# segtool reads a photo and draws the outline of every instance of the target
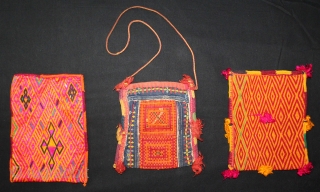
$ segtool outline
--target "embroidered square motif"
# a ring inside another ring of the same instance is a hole
[[[303,171],[308,174],[313,165],[309,162],[306,141],[306,131],[310,129],[313,125],[309,116],[306,116],[306,106],[307,90],[306,86],[307,74],[303,71],[252,71],[240,72],[224,71],[229,82],[229,118],[225,118],[225,125],[226,135],[229,145],[229,160],[228,167],[230,168],[222,173],[225,178],[237,178],[239,171],[250,170],[258,170],[258,172],[266,176],[274,170],[288,170],[299,169],[298,173],[301,177]]]
[[[82,75],[71,75],[67,74],[55,75],[44,75],[18,74],[13,77],[10,94],[11,110],[12,115],[11,120],[11,146],[10,169],[10,182],[64,182],[81,183],[86,184],[87,180],[88,149],[87,144],[87,137],[84,82]]]
[[[198,152],[196,130],[192,130],[193,125],[192,122],[196,122],[195,105],[195,96],[194,91],[189,89],[185,84],[173,82],[145,82],[131,84],[126,87],[119,90],[122,113],[122,123],[118,126],[117,137],[118,143],[114,167],[120,174],[124,171],[125,167],[131,168],[152,169],[168,169],[192,165],[201,156]]]

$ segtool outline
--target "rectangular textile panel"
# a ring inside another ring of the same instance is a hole
[[[117,137],[118,142],[114,167],[118,173],[122,173],[125,168],[156,169],[168,169],[192,165],[196,161],[200,158],[197,145],[197,138],[201,139],[198,130],[201,123],[196,119],[195,98],[195,93],[186,84],[175,82],[145,82],[141,83],[133,83],[119,90],[119,96],[122,113],[122,123],[118,126]],[[194,170],[197,175],[199,173]]]
[[[237,178],[239,171],[252,170],[258,170],[258,172],[266,176],[274,170],[290,170],[299,169],[298,174],[304,170],[309,173],[313,165],[309,162],[306,139],[306,133],[313,125],[306,113],[307,89],[306,83],[307,75],[304,71],[251,71],[239,72],[227,71],[227,77],[229,84],[229,117],[225,119],[225,127],[226,135],[229,145],[229,161],[228,165],[229,169],[223,172],[224,178]]]
[[[84,80],[82,75],[71,75],[69,74],[51,75],[18,74],[13,77],[10,94],[11,114],[11,136],[10,177],[10,182],[64,182],[81,183],[86,184],[88,178],[87,174],[88,158],[87,134],[86,119]]]

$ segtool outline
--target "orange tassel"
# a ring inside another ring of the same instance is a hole
[[[198,140],[202,141],[204,140],[200,137],[202,133],[202,131],[203,125],[201,120],[199,119],[195,120],[197,121],[193,121],[192,120],[191,125],[193,136],[197,138]]]
[[[127,87],[127,86],[133,82],[134,78],[133,76],[130,76],[128,77],[120,83],[115,86],[114,89],[114,90],[119,91],[123,88]]]
[[[114,167],[116,171],[120,174],[122,174],[126,169],[126,168],[123,163],[123,162],[118,161],[115,165],[114,163]]]
[[[314,125],[312,121],[310,119],[312,118],[308,115],[307,115],[304,122],[305,130],[307,131],[311,130],[311,129]]]
[[[194,176],[196,176],[200,174],[205,166],[205,164],[203,162],[203,158],[204,158],[199,151],[199,156],[197,157],[192,165],[192,169],[195,174]]]
[[[196,90],[196,87],[194,82],[190,76],[185,74],[183,74],[183,79],[178,82],[188,85],[189,89],[192,90]]]

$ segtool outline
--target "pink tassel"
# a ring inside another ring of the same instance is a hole
[[[120,174],[122,174],[126,169],[126,168],[123,163],[123,162],[118,161],[115,165],[115,170]]]
[[[260,114],[258,114],[256,115],[260,117],[260,122],[265,123],[274,123],[275,121],[276,120],[272,118],[272,115],[266,112],[263,116]]]
[[[231,170],[229,169],[224,171],[223,170],[222,174],[224,178],[225,179],[229,178],[236,179],[239,175],[239,171],[237,170]]]
[[[189,75],[183,74],[183,79],[178,82],[188,85],[189,89],[194,90],[196,90],[196,88],[195,84],[193,80]]]
[[[297,175],[298,174],[300,176],[307,175],[305,174],[310,174],[312,169],[313,169],[313,166],[311,162],[309,162],[309,163],[303,166],[302,168],[298,169]]]
[[[130,76],[128,77],[120,83],[115,86],[114,89],[114,90],[119,91],[123,88],[127,87],[127,86],[133,82],[134,78],[133,76]]]
[[[192,169],[195,174],[194,176],[196,176],[200,174],[205,166],[203,162],[203,158],[204,158],[199,151],[199,155],[195,160],[192,165]]]
[[[312,76],[312,71],[313,73],[312,68],[312,64],[308,64],[304,65],[296,66],[296,70],[299,71],[303,71],[308,75],[306,76],[311,78]]]
[[[225,77],[225,78],[227,81],[230,74],[231,68],[227,68],[226,70],[223,70],[221,74]]]
[[[201,120],[199,119],[195,120],[197,121],[192,121],[191,123],[192,133],[198,140],[202,141],[204,140],[200,137],[202,133],[202,131],[203,125]]]

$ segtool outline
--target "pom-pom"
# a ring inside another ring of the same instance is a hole
[[[310,119],[312,118],[308,115],[307,115],[304,122],[305,130],[306,131],[312,130],[311,129],[314,125],[312,121]]]
[[[312,76],[312,71],[313,73],[312,68],[312,64],[307,64],[305,65],[300,65],[296,66],[296,70],[299,71],[303,71],[308,75],[306,76],[311,78]]]
[[[229,169],[224,171],[223,170],[222,174],[224,178],[224,179],[231,178],[232,179],[236,179],[239,175],[239,171],[234,169],[232,170]]]
[[[263,123],[274,123],[275,121],[276,120],[272,118],[272,115],[266,112],[263,116],[260,114],[256,115],[260,117],[260,122]]]
[[[203,125],[201,120],[199,119],[195,120],[197,121],[192,121],[191,124],[192,132],[193,136],[197,138],[198,140],[202,141],[204,140],[200,137],[202,133],[202,131]]]
[[[221,74],[225,77],[226,80],[228,80],[229,74],[230,76],[231,68],[227,68],[226,70],[223,70]]]
[[[259,167],[258,172],[259,173],[265,176],[265,177],[268,176],[268,175],[273,173],[272,170],[273,170],[271,166],[263,165]]]
[[[303,166],[302,168],[298,169],[297,175],[298,174],[300,176],[307,175],[305,174],[310,174],[312,169],[313,169],[313,166],[311,162],[309,162],[309,163]]]
[[[203,158],[204,158],[201,154],[200,152],[198,156],[195,160],[192,165],[192,169],[195,174],[194,176],[196,176],[200,174],[205,166],[203,162]]]

